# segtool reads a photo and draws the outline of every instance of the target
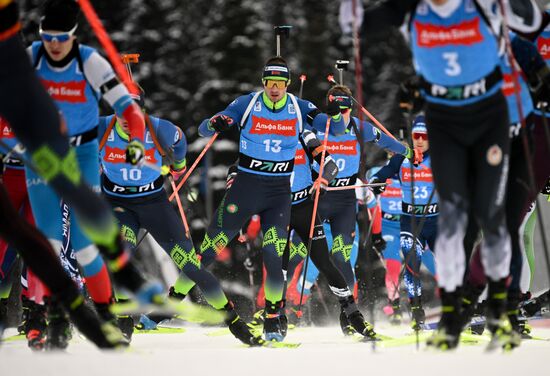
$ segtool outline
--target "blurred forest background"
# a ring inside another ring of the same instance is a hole
[[[189,143],[188,162],[193,162],[208,140],[197,136],[197,127],[201,121],[222,110],[237,96],[261,89],[261,73],[265,60],[276,53],[274,25],[293,25],[288,39],[282,41],[282,55],[289,63],[292,73],[291,92],[298,94],[300,85],[299,75],[307,74],[302,97],[312,101],[321,109],[325,109],[325,93],[330,88],[325,76],[329,73],[337,73],[334,67],[336,60],[345,59],[351,63],[343,81],[357,94],[352,37],[342,32],[339,23],[340,1],[318,0],[220,0],[202,1],[168,0],[93,0],[93,4],[106,29],[121,53],[140,53],[140,63],[132,66],[134,76],[146,93],[146,106],[149,113],[170,120],[184,130]],[[364,38],[360,42],[361,55],[363,103],[394,134],[407,125],[398,108],[396,98],[398,84],[413,74],[409,49],[403,37],[398,30],[388,28],[377,35]],[[196,247],[202,239],[207,221],[223,195],[227,168],[238,156],[238,132],[221,135],[191,178],[184,199],[189,202],[186,206],[193,230],[193,236]],[[39,10],[40,0],[19,0],[24,27],[23,32],[28,43],[38,39]],[[221,263],[216,268],[225,268],[225,272],[246,279],[248,273],[242,266],[242,259],[248,257],[244,248],[234,263]],[[102,51],[83,16],[77,31],[78,39]],[[371,166],[384,155],[373,148],[368,148],[368,162]],[[261,278],[261,270],[255,269],[255,279]],[[364,0],[363,5],[368,6],[376,1]],[[549,1],[540,1],[541,6]]]
[[[307,75],[302,96],[323,109],[325,105],[325,93],[330,88],[325,75],[335,73],[334,64],[337,59],[351,60],[350,70],[345,76],[345,83],[356,91],[351,35],[343,35],[338,21],[340,2],[324,0],[224,0],[202,1],[160,0],[93,0],[93,4],[106,29],[122,53],[140,53],[140,62],[132,67],[134,76],[146,93],[146,106],[150,113],[174,122],[184,130],[189,142],[189,160],[192,161],[207,141],[197,137],[197,127],[202,120],[224,109],[235,97],[261,88],[261,73],[265,60],[276,53],[274,25],[293,25],[289,38],[282,42],[282,54],[289,62],[293,78],[290,91],[298,94],[300,84],[299,77],[302,73]],[[392,132],[404,124],[395,102],[397,84],[412,73],[409,51],[398,31],[389,29],[376,39],[362,41],[364,96],[366,105]],[[213,153],[206,159],[201,172],[194,174],[191,184],[201,192],[200,198],[207,203],[204,214],[210,215],[225,188],[226,166],[236,159],[238,133],[223,134],[223,138],[213,146]],[[40,0],[19,0],[27,43],[38,39],[39,10]],[[81,42],[100,47],[82,15],[77,37]],[[193,226],[200,232],[203,223],[194,220]]]

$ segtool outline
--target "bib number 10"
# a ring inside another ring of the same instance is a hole
[[[123,180],[128,181],[128,180],[137,181],[141,179],[142,173],[141,169],[133,168],[131,169],[123,168],[121,169]]]
[[[445,73],[449,76],[456,76],[460,74],[462,70],[458,60],[459,55],[455,52],[446,52],[441,55],[446,60],[447,64],[447,65],[445,69]]]

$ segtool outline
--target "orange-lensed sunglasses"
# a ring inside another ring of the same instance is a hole
[[[428,135],[425,133],[413,133],[412,136],[414,140],[418,140],[420,139],[424,140],[428,140]]]

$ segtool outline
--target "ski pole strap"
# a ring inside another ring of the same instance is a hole
[[[385,183],[374,183],[370,184],[365,184],[355,185],[336,187],[328,187],[324,190],[329,191],[334,191],[349,190],[359,188],[371,187],[384,186],[387,184]]]
[[[145,122],[147,129],[148,129],[156,149],[160,153],[163,158],[166,154],[163,148],[158,140],[156,133],[150,119],[150,117],[148,114],[144,114]]]
[[[99,151],[101,151],[104,147],[113,128],[116,123],[117,119],[116,116],[113,116],[110,122],[107,127],[107,128],[100,141],[99,146]]]

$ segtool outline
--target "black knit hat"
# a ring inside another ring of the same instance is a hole
[[[80,8],[79,7],[75,0],[46,0],[42,7],[42,16],[40,26],[42,30],[66,31],[70,31],[76,26]]]

